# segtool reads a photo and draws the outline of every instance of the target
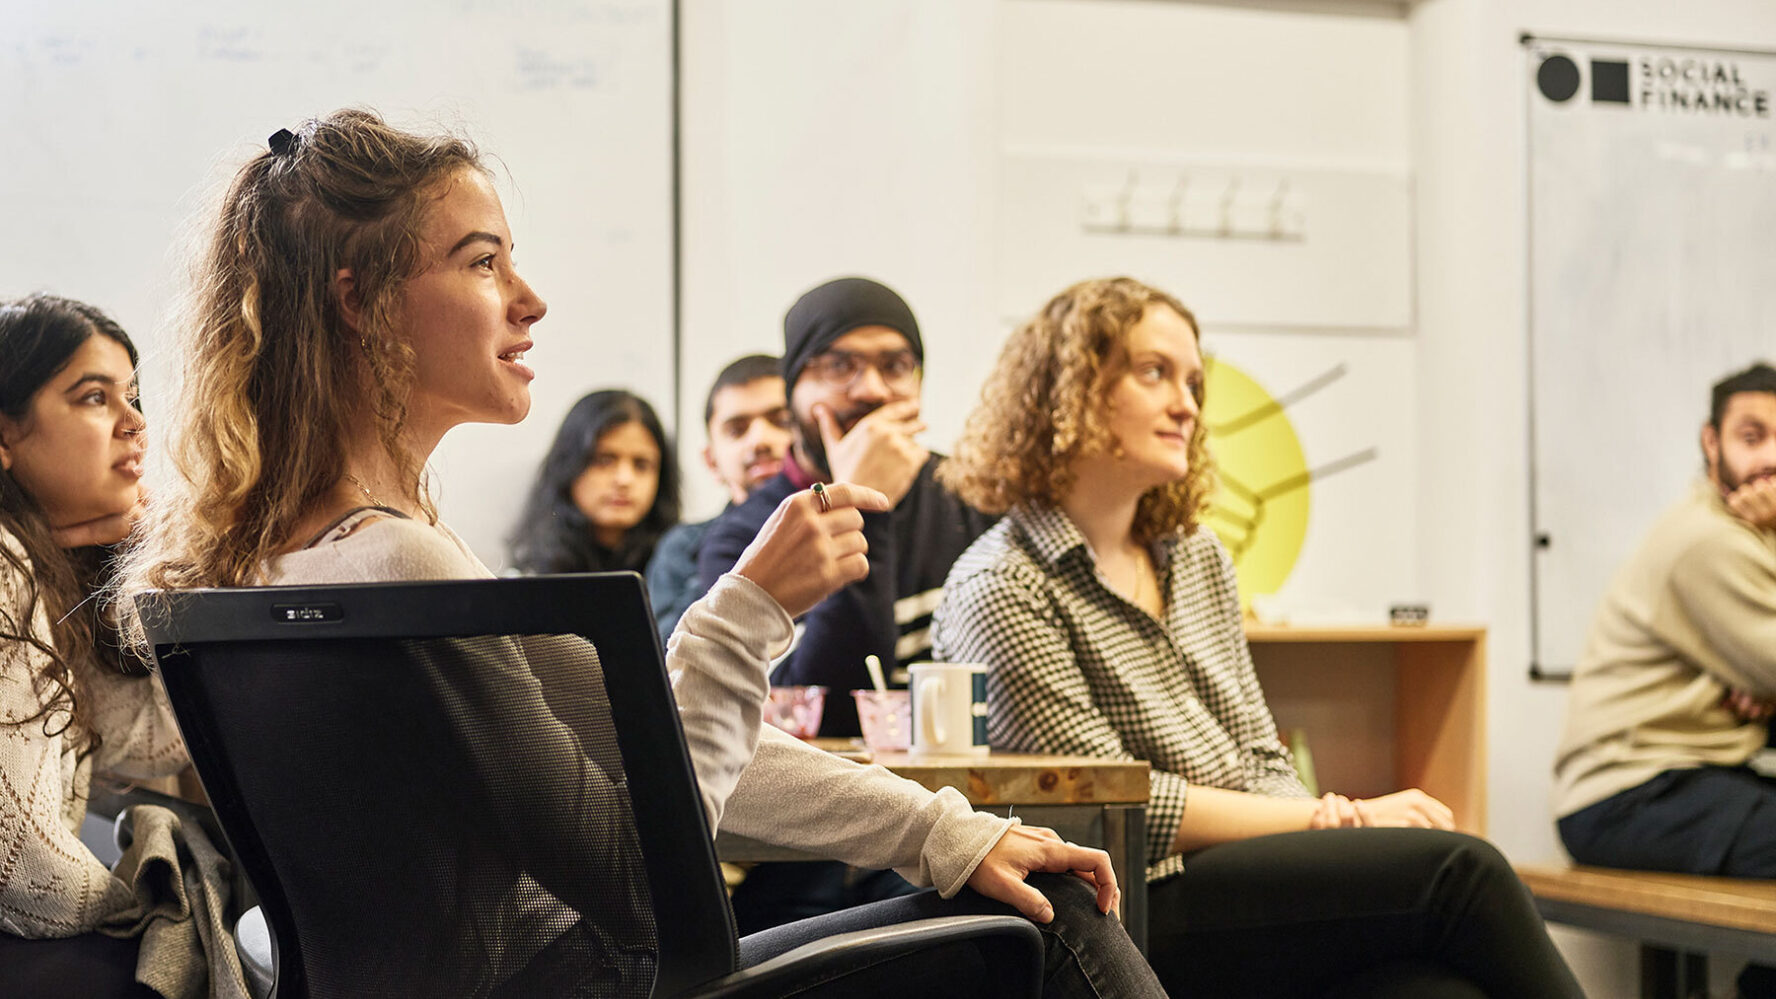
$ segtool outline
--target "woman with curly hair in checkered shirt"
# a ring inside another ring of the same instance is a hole
[[[1153,766],[1149,812],[1150,960],[1168,990],[1177,995],[1579,996],[1579,987],[1545,932],[1528,893],[1490,843],[1454,831],[1449,808],[1416,788],[1366,800],[1310,795],[1296,775],[1255,676],[1243,634],[1232,562],[1212,532],[1198,527],[1214,479],[1201,420],[1204,373],[1195,318],[1177,299],[1130,278],[1086,281],[1062,292],[1012,334],[940,479],[971,506],[1007,516],[963,554],[948,578],[932,633],[939,658],[987,663],[993,745],[1016,750],[1148,760]]]

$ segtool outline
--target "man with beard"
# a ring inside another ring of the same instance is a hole
[[[790,442],[789,416],[779,357],[754,353],[731,362],[718,375],[706,398],[705,419],[707,442],[702,454],[705,464],[729,492],[730,506],[744,502],[751,491],[778,475]],[[675,525],[662,535],[645,571],[649,594],[662,640],[667,640],[686,608],[708,591],[698,574],[698,556],[712,520]]]
[[[1556,761],[1556,810],[1561,837],[1575,861],[1596,865],[1743,877],[1776,878],[1776,781],[1752,770],[1747,761],[1766,745],[1771,702],[1776,700],[1776,370],[1761,362],[1714,385],[1710,419],[1700,432],[1708,479],[1661,517],[1639,549],[1619,571],[1597,612],[1571,686],[1565,730]],[[1776,996],[1776,969],[1751,965],[1739,981],[1742,996]]]
[[[855,705],[847,691],[871,686],[863,659],[872,653],[904,683],[896,666],[930,657],[929,620],[952,562],[995,520],[963,504],[936,483],[932,472],[941,458],[918,444],[923,343],[913,312],[896,292],[873,280],[854,277],[830,281],[804,294],[785,315],[783,375],[788,386],[794,442],[782,473],[721,516],[706,535],[698,564],[705,586],[733,566],[779,502],[791,492],[821,483],[853,482],[879,489],[896,505],[887,513],[864,515],[870,574],[826,600],[801,620],[797,644],[772,678],[779,685],[819,684],[829,687],[820,731],[823,736],[858,735]]]
[[[952,562],[995,520],[966,506],[937,484],[932,473],[940,458],[918,444],[923,345],[916,319],[900,295],[876,281],[855,277],[832,280],[804,294],[785,315],[782,374],[789,391],[793,445],[781,473],[717,518],[704,539],[697,568],[706,588],[735,564],[777,506],[791,492],[838,481],[864,484],[883,492],[894,506],[888,512],[862,515],[870,574],[826,599],[799,620],[793,648],[773,674],[773,684],[827,686],[820,735],[853,736],[860,732],[851,690],[872,685],[863,659],[873,653],[887,668],[930,657],[929,623]],[[912,891],[911,885],[891,871],[860,871],[835,862],[755,864],[731,896],[735,918],[742,934]],[[905,686],[900,669],[891,669],[895,686]]]

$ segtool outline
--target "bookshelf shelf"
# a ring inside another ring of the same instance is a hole
[[[1424,626],[1304,627],[1251,626],[1246,633],[1260,680],[1281,729],[1304,728],[1322,789],[1365,797],[1416,786],[1450,805],[1462,830],[1484,834],[1486,821],[1485,724],[1485,629],[1479,626],[1430,625]]]

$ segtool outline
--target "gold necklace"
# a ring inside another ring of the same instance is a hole
[[[355,485],[364,496],[371,506],[382,506],[372,494],[364,482],[348,472],[343,475],[351,484]]]

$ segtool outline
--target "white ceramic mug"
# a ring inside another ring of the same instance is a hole
[[[987,667],[983,664],[925,662],[910,664],[912,715],[912,752],[930,754],[984,755],[989,752],[987,725]]]

